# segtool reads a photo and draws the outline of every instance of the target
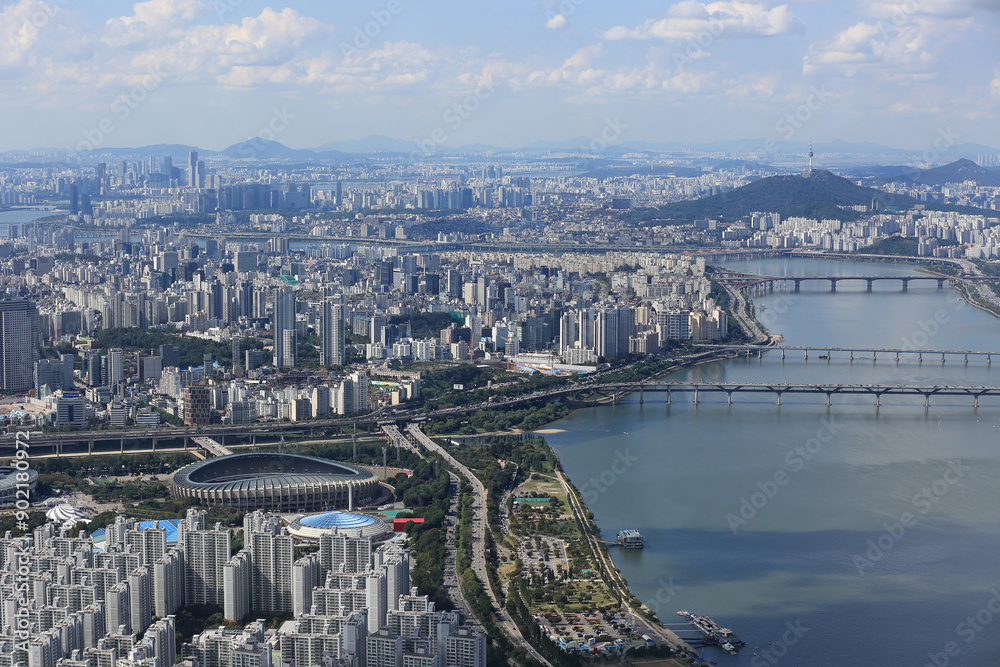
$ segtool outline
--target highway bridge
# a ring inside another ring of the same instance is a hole
[[[825,395],[827,407],[832,404],[832,397],[836,395],[863,395],[873,397],[875,407],[880,406],[882,396],[923,397],[925,407],[930,407],[930,397],[944,396],[972,398],[974,407],[979,408],[979,399],[985,397],[1000,397],[1000,387],[927,386],[897,385],[814,384],[746,383],[717,383],[668,382],[664,383],[636,383],[629,390],[627,385],[617,385],[624,391],[639,392],[641,404],[645,392],[665,392],[669,404],[674,393],[684,393],[693,394],[693,403],[698,404],[700,395],[706,393],[726,393],[727,403],[731,404],[733,395],[739,393],[766,394],[776,396],[776,404],[781,405],[783,395]]]
[[[772,276],[749,274],[717,274],[712,277],[717,282],[742,289],[760,286],[772,286],[776,283],[794,283],[793,292],[799,292],[803,282],[829,281],[831,292],[836,292],[838,283],[846,281],[865,281],[869,292],[873,291],[874,283],[882,281],[898,281],[902,283],[902,291],[908,291],[909,282],[922,282],[933,281],[937,283],[938,288],[942,288],[946,282],[962,282],[967,283],[999,280],[995,277],[966,275],[958,276],[800,276]]]
[[[674,394],[691,394],[696,405],[704,394],[725,393],[730,404],[734,394],[771,394],[779,406],[784,395],[824,395],[829,406],[834,395],[870,395],[878,407],[883,396],[923,397],[925,407],[929,407],[931,397],[959,397],[971,399],[977,409],[981,398],[1000,398],[1000,387],[822,384],[672,382],[643,381],[636,382],[574,384],[547,391],[511,398],[440,409],[424,413],[408,409],[391,415],[378,412],[360,417],[296,422],[269,422],[246,425],[227,425],[192,427],[167,427],[126,430],[52,433],[32,432],[29,440],[33,454],[78,455],[100,453],[126,453],[125,442],[151,441],[155,452],[157,442],[164,440],[183,441],[183,452],[195,438],[207,437],[225,449],[225,436],[240,436],[306,434],[314,436],[316,431],[358,424],[378,425],[385,431],[387,426],[404,421],[421,422],[432,418],[453,416],[473,412],[517,406],[536,401],[567,399],[577,402],[594,402],[617,403],[625,394],[638,393],[641,404],[647,393],[666,393],[666,403],[671,403]],[[0,437],[0,457],[16,451],[15,434],[11,432]],[[99,450],[94,444],[108,441],[119,444],[118,448]],[[394,443],[405,445],[390,430]]]
[[[804,360],[808,360],[811,355],[822,360],[833,360],[836,354],[839,358],[854,361],[856,356],[860,360],[878,361],[879,357],[897,362],[912,361],[923,363],[925,355],[930,361],[940,358],[940,363],[945,363],[947,359],[959,357],[965,363],[969,363],[969,358],[985,360],[987,365],[991,365],[991,356],[1000,356],[999,351],[905,349],[883,348],[858,348],[827,346],[808,346],[728,345],[698,345],[699,348],[731,351],[739,355],[762,357],[765,352],[780,354],[781,359],[786,359],[786,353],[795,353],[796,356],[801,355]]]

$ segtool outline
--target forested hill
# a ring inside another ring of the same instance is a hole
[[[910,208],[919,203],[913,198],[860,186],[849,180],[823,170],[813,170],[810,176],[798,175],[770,177],[758,180],[732,191],[701,199],[670,204],[643,212],[634,211],[628,216],[638,222],[651,218],[690,220],[710,218],[728,222],[737,220],[756,212],[779,213],[783,219],[790,217],[806,217],[820,219],[854,220],[862,214],[839,207],[860,205],[869,206],[876,200],[881,210],[889,207]],[[1000,212],[983,210],[970,207],[949,206],[926,203],[926,208],[932,210],[946,210],[1000,217]]]

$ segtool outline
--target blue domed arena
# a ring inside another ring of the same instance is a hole
[[[302,516],[291,521],[288,527],[289,533],[302,540],[317,541],[321,536],[329,534],[343,534],[353,537],[369,537],[375,540],[383,538],[391,532],[390,526],[380,519],[363,514],[343,511],[329,511],[322,513]]]

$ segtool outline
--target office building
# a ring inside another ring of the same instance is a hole
[[[34,363],[39,357],[39,325],[37,311],[33,303],[26,299],[1,299],[0,304],[0,392],[25,392],[33,388],[34,372]]]
[[[209,387],[198,383],[193,383],[184,389],[184,425],[208,425],[211,421],[211,393]]]

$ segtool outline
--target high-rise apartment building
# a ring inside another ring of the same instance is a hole
[[[205,512],[191,509],[179,527],[178,540],[184,550],[185,574],[185,604],[190,605],[205,604],[224,605],[224,566],[230,560],[231,532],[219,526],[212,530],[204,530]]]
[[[274,293],[273,326],[274,338],[274,366],[281,368],[289,368],[294,366],[296,362],[295,305],[295,297],[289,288],[275,288]]]
[[[340,366],[344,365],[345,343],[345,328],[343,306],[328,299],[322,301],[321,322],[321,363],[325,366],[335,365]]]

